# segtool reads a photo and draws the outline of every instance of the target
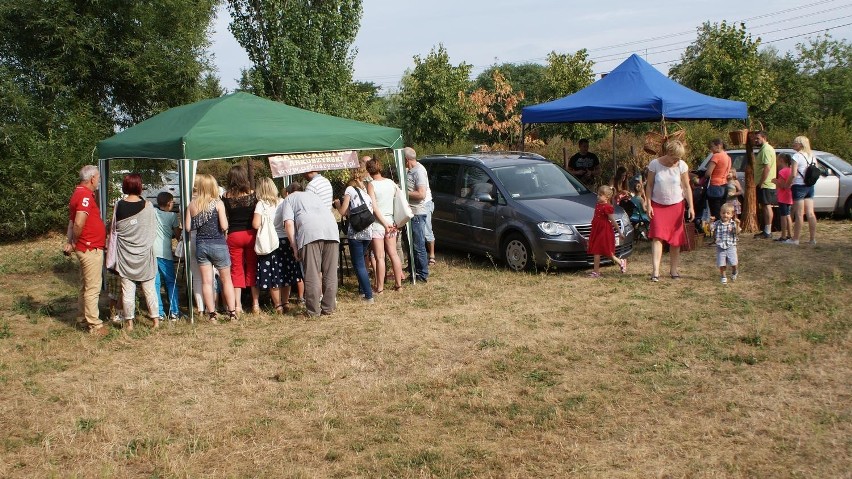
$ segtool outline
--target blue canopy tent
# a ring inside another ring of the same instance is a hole
[[[732,119],[745,119],[748,115],[746,102],[721,99],[701,94],[681,85],[663,74],[637,55],[633,54],[603,78],[572,95],[548,102],[522,108],[522,124],[539,123],[584,123],[588,122],[607,123],[644,122],[667,120]]]
[[[720,119],[745,119],[748,115],[746,103],[712,97],[694,91],[667,77],[637,55],[633,54],[603,78],[573,94],[556,100],[522,108],[522,142],[526,125],[537,123],[619,123],[679,120]],[[614,141],[615,128],[613,128],[613,155],[615,154]]]

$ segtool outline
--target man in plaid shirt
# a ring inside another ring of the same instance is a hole
[[[720,210],[720,219],[714,222],[711,226],[711,233],[714,238],[716,249],[717,265],[720,270],[721,276],[720,280],[722,284],[727,284],[728,280],[726,274],[726,269],[727,265],[731,265],[731,281],[737,280],[738,270],[737,242],[740,229],[740,220],[734,217],[734,207],[730,204],[723,204]]]

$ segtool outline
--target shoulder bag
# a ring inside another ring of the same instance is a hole
[[[414,216],[414,214],[411,208],[404,192],[397,186],[394,198],[393,217],[394,223],[399,227],[401,227],[408,223]]]
[[[353,186],[361,202],[357,207],[349,209],[348,222],[354,232],[359,232],[369,227],[375,220],[373,212],[369,208],[362,195],[359,188]]]
[[[112,219],[110,225],[109,237],[107,242],[107,246],[105,264],[106,269],[114,271],[117,261],[117,253],[116,216],[116,212],[119,200],[114,205]]]
[[[807,166],[803,175],[802,175],[805,186],[813,186],[818,180],[821,175],[821,171],[816,165],[816,160],[812,158],[813,162],[808,162],[808,166]]]
[[[263,204],[263,214],[261,214],[261,225],[257,232],[255,246],[255,252],[259,255],[267,255],[276,250],[279,246],[279,238],[272,222],[266,213],[268,207],[264,201]]]

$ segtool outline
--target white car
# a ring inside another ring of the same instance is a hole
[[[815,150],[813,152],[817,159],[817,165],[823,173],[814,186],[814,212],[843,215],[852,219],[852,165],[832,153]],[[752,179],[746,179],[744,174],[745,156],[745,150],[740,149],[726,151],[731,158],[733,167],[737,170],[738,178],[745,188]],[[705,170],[712,154],[708,154],[704,160],[698,168],[699,171]],[[776,153],[786,153],[792,155],[796,152],[788,148],[775,148]]]
[[[179,177],[177,171],[165,171],[161,172],[145,171],[139,173],[143,175],[143,190],[142,194],[143,198],[155,205],[157,204],[157,196],[162,192],[170,192],[174,197],[175,202],[174,205],[175,211],[179,211],[180,201],[180,196]],[[121,187],[123,176],[132,172],[128,170],[119,170],[111,173],[113,180],[113,185],[117,192],[121,193]],[[151,177],[157,178],[153,181],[145,181]]]

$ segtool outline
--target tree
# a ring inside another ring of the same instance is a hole
[[[336,115],[352,117],[365,106],[365,95],[359,94],[352,80],[352,66],[355,50],[351,48],[359,28],[362,11],[361,0],[228,0],[228,9],[233,19],[229,28],[254,65],[243,73],[239,88],[258,95],[304,109]]]
[[[594,80],[594,62],[588,58],[588,53],[584,48],[572,54],[558,54],[552,51],[548,55],[541,88],[542,102],[554,100],[574,93],[591,84]],[[606,130],[598,125],[584,123],[586,124],[557,124],[545,125],[538,128],[540,137],[549,138],[557,135],[578,140],[583,137],[598,139],[604,135]]]
[[[495,85],[493,75],[494,71],[499,71],[502,77],[510,84],[515,92],[523,93],[524,97],[519,104],[518,108],[543,102],[549,100],[544,92],[544,84],[543,80],[547,68],[543,65],[534,63],[515,64],[511,63],[502,63],[504,64],[491,66],[476,77],[472,84],[474,89],[494,90]]]
[[[816,90],[815,100],[820,118],[835,115],[842,115],[847,122],[852,122],[852,44],[846,40],[834,40],[829,34],[809,40],[807,44],[801,43],[797,45],[798,56],[797,61],[800,72],[806,77],[808,86]]]
[[[76,173],[81,165],[92,162],[93,149],[97,141],[162,110],[221,92],[217,79],[212,75],[206,53],[208,28],[215,12],[216,0],[174,0],[167,2],[128,2],[121,0],[104,0],[97,2],[55,1],[20,0],[0,3],[0,132],[0,216],[0,236],[8,238],[37,234],[52,229],[65,229],[68,195],[77,180]]]
[[[776,99],[778,93],[776,88],[774,74],[761,59],[758,49],[760,42],[760,38],[753,40],[743,24],[736,26],[725,23],[713,24],[706,22],[698,30],[698,37],[685,51],[681,56],[681,60],[670,69],[669,73],[671,77],[687,87],[707,95],[746,102],[751,112],[759,114],[766,111]]]
[[[510,143],[513,135],[520,133],[521,116],[518,106],[524,97],[524,93],[514,93],[512,86],[503,76],[499,70],[495,69],[492,72],[492,81],[493,85],[492,89],[477,88],[470,96],[470,100],[477,118],[473,124],[473,130],[481,133],[486,140],[492,143]]]
[[[399,126],[403,129],[407,139],[416,142],[449,144],[464,137],[472,120],[472,114],[466,93],[470,84],[469,78],[471,66],[465,62],[453,67],[450,63],[448,54],[443,45],[439,45],[424,58],[414,56],[415,68],[406,72],[401,81],[401,87],[397,100]]]
[[[189,0],[165,2],[129,2],[122,0],[106,0],[98,2],[52,1],[47,9],[44,1],[21,0],[14,2],[4,2],[0,8],[0,62],[8,68],[23,91],[48,106],[57,98],[64,97],[91,108],[93,113],[111,125],[128,126],[166,108],[200,98],[199,81],[211,69],[204,50],[209,44],[206,33],[215,12],[216,0]]]

